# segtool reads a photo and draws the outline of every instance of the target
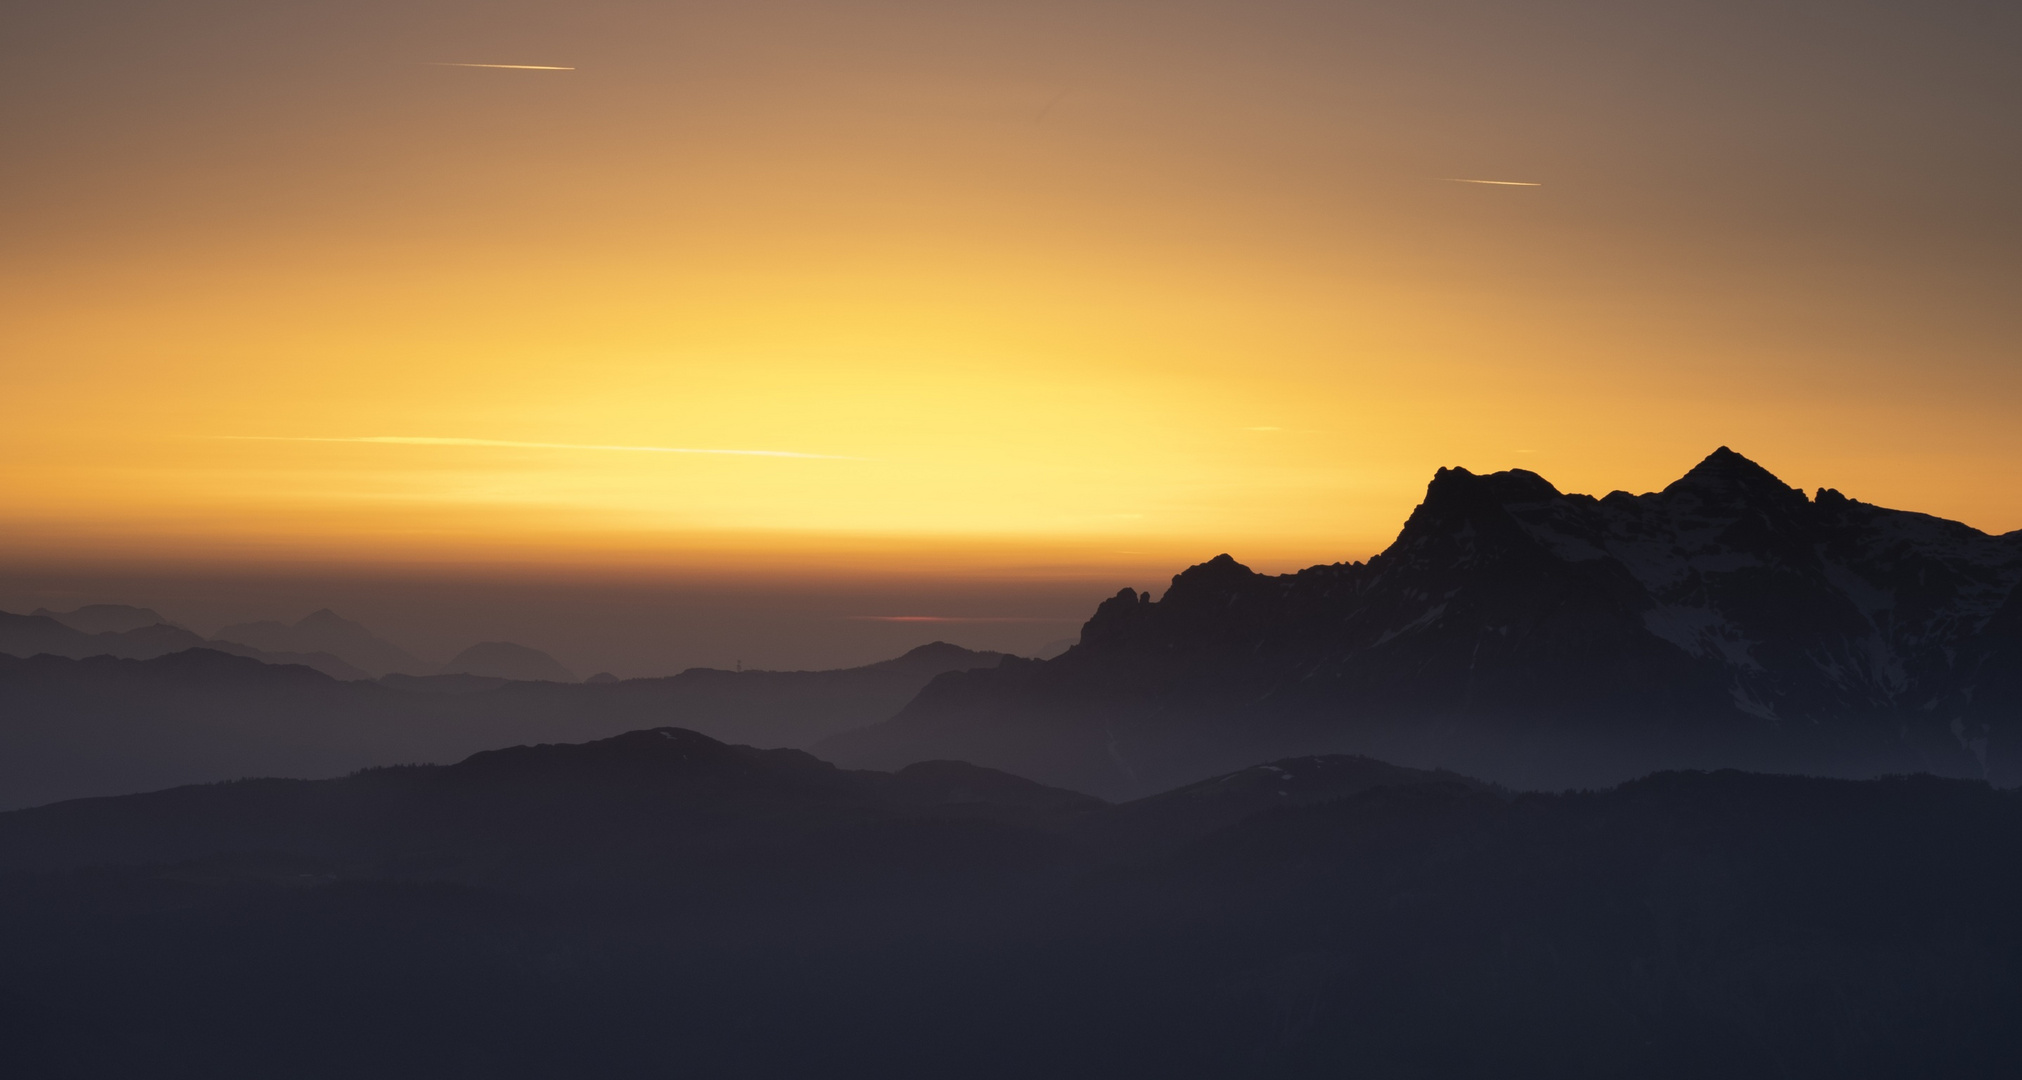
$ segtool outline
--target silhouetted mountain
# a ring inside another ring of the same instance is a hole
[[[1521,786],[1602,785],[1658,768],[1734,766],[1848,775],[1920,770],[2022,782],[2022,591],[2022,532],[1992,537],[1955,522],[1867,505],[1823,489],[1812,500],[1724,447],[1660,493],[1564,495],[1535,473],[1440,470],[1394,544],[1368,562],[1320,566],[1278,577],[1255,574],[1225,555],[1179,574],[1160,601],[1127,589],[1099,607],[1075,648],[1057,659],[943,677],[890,722],[826,742],[820,751],[848,764],[887,766],[937,756],[969,760],[1112,797],[1143,793],[1264,758],[1341,750],[1460,770]]]
[[[177,626],[159,623],[124,631],[87,633],[73,628],[48,615],[21,616],[0,611],[0,655],[24,658],[45,654],[76,659],[105,656],[133,659],[151,659],[199,647],[272,664],[294,664],[309,667],[338,680],[365,679],[364,672],[327,653],[269,652],[232,642],[205,640],[193,632]]]
[[[120,633],[161,625],[175,625],[152,609],[118,604],[95,604],[82,606],[69,612],[60,612],[38,607],[31,615],[49,617],[71,628],[88,634],[109,633]]]
[[[278,652],[322,652],[337,656],[373,677],[394,673],[421,675],[436,673],[437,668],[377,636],[361,624],[345,619],[328,609],[321,609],[307,615],[292,625],[271,621],[237,624],[221,628],[216,635],[216,639],[241,643],[260,649]]]
[[[858,875],[855,855],[843,850],[876,838],[885,823],[929,818],[951,828],[986,823],[968,842],[985,842],[1005,822],[1047,823],[1103,805],[1095,799],[961,763],[924,763],[893,773],[845,772],[800,751],[731,746],[682,729],[664,727],[582,744],[522,746],[476,754],[453,766],[410,766],[368,771],[335,781],[249,780],[112,799],[83,800],[0,816],[0,867],[41,871],[120,864],[177,863],[278,855],[350,878],[412,878],[509,889],[523,895],[593,894],[596,901],[713,902],[692,894],[697,863],[715,863],[717,889],[732,875]]]
[[[0,808],[254,775],[327,777],[374,765],[451,760],[503,744],[594,738],[671,722],[761,746],[796,746],[891,715],[938,673],[999,662],[1000,656],[937,643],[864,668],[819,672],[689,670],[677,676],[599,684],[520,682],[477,676],[389,676],[379,681],[338,682],[301,668],[273,667],[199,648],[142,661],[114,658],[105,636],[82,636],[47,619],[0,615],[0,653],[26,624],[83,640],[72,653],[97,659],[62,659],[47,647],[27,650],[35,659],[0,658]]]
[[[1851,782],[1736,773],[1666,773],[1598,793],[1511,796],[1471,781],[1350,758],[1281,762],[1120,807],[957,762],[917,765],[896,773],[842,771],[795,751],[757,751],[666,728],[581,745],[514,747],[447,766],[379,769],[328,782],[248,780],[0,814],[0,1021],[40,1039],[0,1041],[8,1076],[345,1076],[1408,1077],[1988,1077],[2006,1075],[2022,1042],[2013,1017],[2022,1000],[2022,865],[1998,855],[2022,845],[2022,797],[1978,782],[1923,777]],[[1300,783],[1338,796],[1293,797]]]
[[[443,666],[442,673],[446,675],[471,675],[526,681],[577,682],[577,677],[550,655],[542,651],[508,642],[482,642],[467,648]]]

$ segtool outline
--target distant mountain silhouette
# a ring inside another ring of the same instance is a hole
[[[562,682],[571,683],[578,681],[575,675],[546,652],[507,642],[481,642],[464,650],[441,668],[444,675],[471,675],[518,680]]]
[[[2021,1052],[2022,863],[2022,797],[1976,782],[1918,777],[1852,782],[1733,773],[1664,773],[1598,793],[1513,796],[1473,781],[1346,757],[1274,762],[1121,807],[967,764],[921,763],[896,772],[841,770],[798,752],[733,746],[663,727],[579,745],[524,746],[474,755],[454,765],[376,769],[328,781],[248,780],[0,813],[0,1031],[0,1069],[11,1077],[566,1076],[1127,1077],[1999,1077]]]
[[[29,614],[52,618],[66,626],[87,634],[120,633],[162,625],[175,625],[152,609],[120,604],[93,604],[80,607],[68,612],[58,612],[45,608],[39,608]]]
[[[425,877],[548,892],[582,886],[586,840],[606,850],[612,861],[602,869],[621,890],[640,888],[654,874],[669,875],[664,887],[680,890],[684,859],[726,844],[778,844],[783,834],[842,834],[875,820],[964,808],[963,817],[1045,820],[1102,806],[1099,800],[958,762],[922,763],[894,773],[844,771],[800,751],[729,745],[685,729],[640,730],[589,743],[522,746],[477,753],[454,765],[384,768],[326,781],[252,780],[104,800],[82,800],[0,817],[0,868],[45,870],[127,863],[177,862],[269,852],[351,863],[355,873],[406,876],[417,852],[435,853]],[[440,861],[441,855],[472,857],[462,870]]]
[[[347,620],[326,608],[308,614],[292,625],[271,621],[236,624],[220,629],[215,636],[220,640],[238,642],[260,649],[278,652],[322,652],[337,656],[373,677],[394,673],[420,675],[437,673],[436,666],[420,659],[381,638],[359,623]]]
[[[86,632],[72,627],[49,615],[20,615],[0,611],[0,654],[22,658],[45,655],[77,659],[102,656],[147,660],[199,647],[272,664],[294,664],[310,667],[336,680],[366,679],[365,673],[329,653],[270,652],[233,642],[207,640],[186,629],[161,622],[123,631]],[[101,622],[133,621],[116,612],[99,618]]]
[[[726,738],[767,746],[797,746],[892,715],[937,674],[1000,662],[1002,656],[936,643],[867,667],[819,672],[692,670],[666,678],[588,684],[516,681],[475,675],[389,676],[379,681],[338,682],[301,667],[273,666],[223,654],[209,646],[141,660],[114,658],[128,638],[81,635],[45,618],[0,615],[0,652],[19,654],[12,644],[30,636],[39,643],[25,660],[0,655],[0,808],[254,775],[327,777],[374,765],[451,760],[503,744],[594,738],[673,721]],[[68,653],[48,646],[51,634],[67,635]]]
[[[1126,588],[1095,611],[1075,648],[1056,659],[942,677],[892,721],[826,741],[817,751],[851,765],[888,767],[923,758],[962,758],[1112,798],[1146,793],[1259,759],[1317,752],[1363,752],[1399,762],[1445,766],[1519,786],[1604,785],[1658,768],[1731,766],[1849,775],[1922,770],[2022,783],[2022,532],[1993,537],[1952,521],[1860,503],[1827,489],[1810,498],[1724,447],[1660,493],[1564,495],[1536,473],[1440,470],[1394,544],[1367,563],[1333,564],[1276,577],[1255,574],[1225,555],[1179,574],[1160,601]]]

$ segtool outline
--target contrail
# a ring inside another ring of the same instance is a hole
[[[503,64],[451,62],[425,62],[430,66],[449,66],[471,68],[553,71],[573,71],[578,69],[572,66]]]
[[[1441,178],[1447,182],[1454,182],[1485,185],[1539,187],[1544,186],[1537,182],[1525,182],[1479,179],[1455,178]]]
[[[598,444],[572,444],[449,437],[400,436],[332,437],[232,436],[212,436],[212,438],[239,441],[278,441],[328,443],[351,443],[426,446],[456,446],[589,451],[609,451],[672,454],[746,456],[832,460],[871,460],[859,457],[776,450],[694,448]]]

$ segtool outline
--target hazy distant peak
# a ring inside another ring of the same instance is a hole
[[[348,632],[370,634],[369,630],[361,624],[341,617],[330,608],[321,608],[303,617],[294,624],[295,628],[308,630],[323,629],[343,630]]]
[[[976,651],[944,641],[935,641],[914,648],[901,655],[898,659],[904,661],[954,661],[984,655]]]
[[[168,620],[152,609],[120,604],[89,604],[64,613],[45,608],[37,608],[31,615],[51,618],[72,629],[88,634],[107,633],[121,633],[159,625],[171,625]]]
[[[993,667],[1002,661],[1005,654],[997,652],[973,650],[944,641],[935,641],[914,648],[897,657],[867,665],[860,669],[838,669],[845,670],[924,672],[939,672]]]
[[[909,658],[913,657],[928,658],[938,656],[957,656],[969,654],[971,650],[943,641],[938,640],[909,649],[901,658]]]
[[[514,642],[479,642],[464,650],[443,667],[443,674],[468,674],[525,681],[578,682],[577,676],[549,654]]]
[[[363,625],[344,618],[326,607],[306,615],[292,625],[270,620],[237,624],[222,628],[213,636],[218,640],[237,643],[275,653],[328,653],[375,677],[390,673],[420,674],[431,670],[429,665],[375,634]]]

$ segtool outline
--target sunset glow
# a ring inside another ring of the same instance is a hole
[[[169,29],[50,21],[32,53],[8,56],[10,143],[0,267],[6,322],[1,531],[10,558],[138,558],[178,552],[353,562],[496,557],[730,566],[787,555],[807,566],[1163,565],[1228,549],[1264,567],[1364,557],[1388,542],[1436,467],[1529,468],[1572,490],[1650,489],[1727,443],[1798,483],[1955,516],[1988,531],[2022,527],[2014,214],[2007,191],[1947,163],[1981,152],[2012,115],[1967,111],[1946,135],[1869,103],[1935,101],[1944,88],[1868,78],[1854,58],[1736,51],[1718,21],[1634,72],[1555,53],[1554,27],[1576,23],[1632,43],[1660,31],[1598,8],[1541,9],[1534,23],[1380,20],[1360,9],[1196,7],[1146,22],[1134,5],[951,11],[907,4],[847,18],[816,3],[541,10],[515,25],[446,4],[425,24],[384,3]],[[455,79],[412,58],[433,53],[579,59],[570,79]],[[1681,99],[1676,89],[1717,58],[1751,88],[1815,82],[1768,116],[1734,98]],[[1501,52],[1511,32],[1537,49],[1521,63]]]

